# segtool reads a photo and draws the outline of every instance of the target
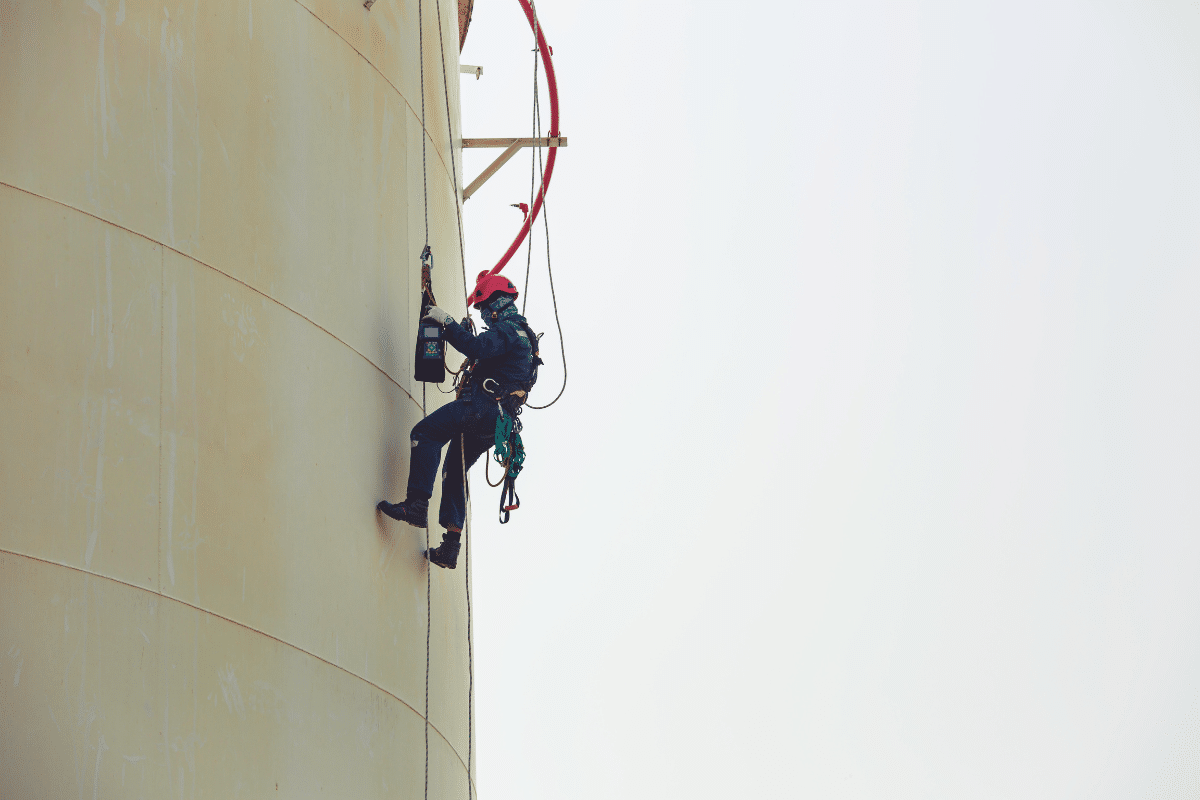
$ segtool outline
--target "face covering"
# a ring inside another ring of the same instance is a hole
[[[502,295],[489,305],[485,305],[481,310],[481,315],[484,325],[489,327],[492,321],[491,317],[492,313],[499,313],[509,306],[513,304],[513,297],[506,295]]]

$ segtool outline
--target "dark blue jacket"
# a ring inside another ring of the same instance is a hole
[[[533,368],[533,346],[526,329],[521,323],[526,323],[525,318],[515,313],[494,322],[491,326],[477,335],[473,334],[458,323],[452,320],[445,325],[444,339],[462,354],[478,362],[469,385],[462,395],[465,400],[477,393],[486,378],[492,378],[497,382],[500,393],[507,394],[517,389],[524,389]],[[489,382],[488,389],[495,388]]]

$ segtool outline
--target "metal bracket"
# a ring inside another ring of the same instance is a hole
[[[506,148],[503,153],[464,189],[463,196],[464,201],[474,194],[479,188],[522,148],[527,147],[567,147],[567,137],[524,138],[463,138],[462,148]]]
[[[465,74],[474,74],[477,80],[481,78],[483,70],[483,66],[477,66],[462,64],[460,64],[460,73]]]

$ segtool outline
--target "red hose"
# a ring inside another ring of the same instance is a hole
[[[551,114],[549,137],[559,137],[559,112],[557,86],[549,48],[546,43],[540,23],[535,22],[534,13],[529,0],[518,0],[537,38],[537,42],[546,74]],[[517,236],[497,264],[490,270],[490,274],[496,274],[501,271],[515,253],[527,235],[543,204],[543,199],[551,178],[557,154],[557,147],[550,146],[542,181],[530,213],[526,218]]]

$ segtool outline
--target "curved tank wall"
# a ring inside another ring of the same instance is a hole
[[[407,476],[408,429],[447,397],[412,380],[412,353],[424,227],[417,0],[380,0],[368,11],[359,0],[0,0],[0,797],[422,797],[425,785],[426,570],[423,532],[378,516],[376,500],[401,497]],[[465,314],[443,80],[439,23],[457,137],[459,8],[455,0],[424,1],[427,174],[435,292],[451,313]],[[460,569],[432,574],[429,796],[468,796],[467,585]]]

